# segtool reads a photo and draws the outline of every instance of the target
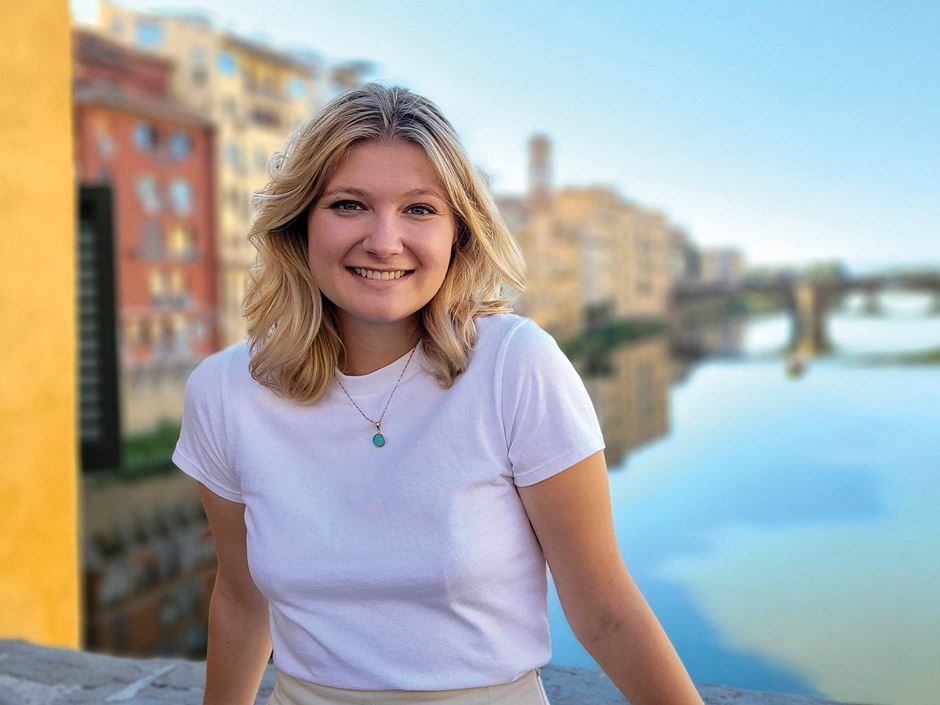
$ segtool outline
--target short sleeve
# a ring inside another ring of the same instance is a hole
[[[185,473],[203,484],[217,495],[232,501],[243,503],[239,482],[231,460],[231,449],[228,443],[225,423],[223,391],[223,374],[227,358],[220,351],[203,359],[190,375],[185,385],[183,414],[180,435],[172,457],[173,463]]]
[[[602,431],[592,402],[581,378],[552,336],[528,318],[510,332],[502,351],[503,358],[498,373],[502,422],[506,437],[514,484],[524,486],[539,482],[571,466],[605,447]]]

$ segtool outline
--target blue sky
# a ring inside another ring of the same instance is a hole
[[[375,79],[404,85],[436,101],[456,126],[475,162],[493,176],[497,192],[522,193],[526,183],[526,140],[536,130],[552,137],[555,184],[610,183],[629,199],[662,210],[703,246],[737,245],[751,262],[772,264],[838,257],[860,271],[884,264],[940,264],[940,2],[603,2],[578,4],[563,2],[350,2],[203,0],[200,4],[219,25],[287,47],[306,46],[330,62],[368,58],[379,66]],[[76,20],[90,24],[96,17],[97,0],[70,0]],[[175,5],[128,0],[122,4],[143,9]]]

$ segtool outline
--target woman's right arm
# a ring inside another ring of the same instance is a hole
[[[272,651],[267,600],[254,584],[247,566],[246,529],[244,519],[245,505],[222,498],[198,483],[199,490],[212,535],[218,560],[218,570],[210,602],[205,691],[203,705],[252,705],[255,701],[260,682]]]

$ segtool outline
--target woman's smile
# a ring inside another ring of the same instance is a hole
[[[382,289],[387,288],[410,278],[415,270],[376,270],[354,267],[346,267],[347,271],[356,279],[366,285]]]

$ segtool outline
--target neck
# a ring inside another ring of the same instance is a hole
[[[383,367],[400,358],[414,348],[420,339],[420,331],[417,319],[384,324],[374,324],[352,323],[340,320],[340,328],[345,350],[345,365],[342,360],[340,370],[343,374],[356,376],[368,374]]]

